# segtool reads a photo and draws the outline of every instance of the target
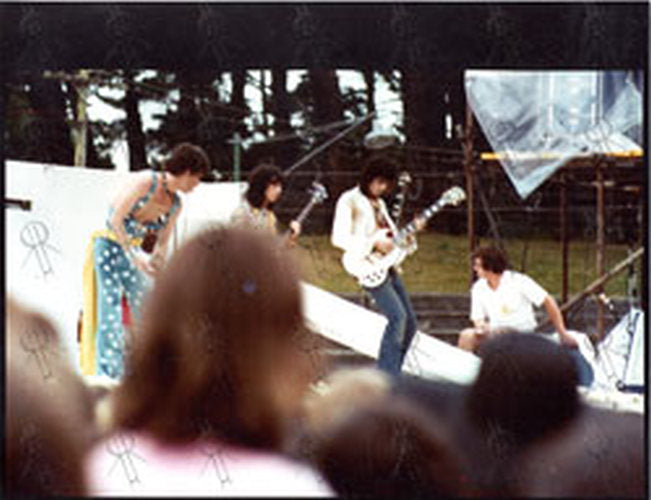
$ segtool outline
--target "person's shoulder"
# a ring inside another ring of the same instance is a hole
[[[344,196],[349,197],[354,196],[361,195],[361,191],[358,186],[354,186],[350,188],[349,188],[342,192],[341,196],[343,197]]]
[[[361,194],[361,192],[357,186],[344,190],[339,196],[338,201],[343,202],[349,202],[357,200]]]
[[[248,202],[244,198],[239,201],[239,202],[235,208],[233,213],[237,213],[237,214],[246,212],[250,206]]]
[[[479,278],[472,284],[471,288],[471,292],[478,292],[487,289],[487,280],[484,278]]]
[[[518,280],[522,280],[527,278],[527,275],[521,272],[511,269],[507,269],[503,271],[502,275],[502,279],[508,280],[509,281]]]
[[[512,281],[520,281],[518,282],[527,281],[533,281],[533,279],[525,273],[510,269],[508,269],[503,272],[503,277],[507,277],[505,278]]]
[[[530,276],[524,273],[516,271],[511,271],[508,278],[510,282],[529,287],[534,287],[542,291],[545,291],[540,284],[536,280]]]

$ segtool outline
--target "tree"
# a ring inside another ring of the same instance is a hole
[[[173,105],[168,106],[167,112],[154,116],[162,122],[157,129],[148,131],[146,135],[150,150],[157,150],[162,153],[166,153],[177,143],[187,141],[194,143],[202,147],[209,155],[213,169],[222,169],[231,163],[231,148],[228,142],[236,129],[246,131],[242,120],[248,114],[244,101],[243,88],[238,90],[238,80],[233,78],[233,91],[228,101],[223,101],[220,96],[221,75],[213,70],[188,70],[167,74],[159,72],[159,91],[164,91],[171,101],[173,95],[178,95]],[[244,108],[232,106],[240,98]]]
[[[73,165],[73,147],[70,134],[69,121],[72,117],[70,113],[70,105],[63,90],[61,82],[55,79],[43,79],[40,74],[26,74],[19,76],[19,80],[8,85],[9,91],[7,101],[7,123],[5,139],[5,153],[7,157],[13,159],[65,165]]]
[[[126,123],[125,127],[126,135],[129,151],[129,169],[132,171],[144,169],[148,168],[146,154],[146,145],[145,135],[139,109],[140,95],[135,79],[136,75],[134,71],[127,71],[125,74],[125,81],[126,89],[124,101],[124,108],[126,112]]]

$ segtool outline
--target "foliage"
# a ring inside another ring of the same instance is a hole
[[[403,267],[406,286],[411,292],[428,292],[462,294],[468,293],[470,286],[470,261],[467,238],[428,231],[418,236],[419,250],[406,260]],[[360,291],[354,279],[345,273],[340,262],[341,252],[330,244],[328,235],[303,235],[295,251],[300,262],[306,280],[335,293]],[[562,268],[560,243],[549,239],[529,241],[513,238],[505,241],[505,247],[513,269],[522,270],[520,263],[525,244],[529,244],[525,272],[556,297],[560,297],[562,289]],[[597,278],[595,259],[596,251],[593,241],[571,241],[569,255],[569,296],[579,293]],[[606,284],[605,291],[608,296],[627,296],[627,273],[623,272]],[[606,271],[627,257],[627,247],[623,245],[607,245],[606,250]],[[635,264],[639,286],[642,277],[641,260]]]

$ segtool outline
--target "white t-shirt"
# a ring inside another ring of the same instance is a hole
[[[516,271],[507,270],[502,273],[498,287],[494,290],[489,286],[487,280],[482,278],[476,281],[471,288],[471,310],[470,317],[471,321],[488,320],[491,329],[502,328],[508,328],[523,332],[533,331],[536,326],[535,316],[533,306],[540,306],[548,294],[539,284],[529,277]]]
[[[276,453],[199,440],[189,444],[172,446],[164,444],[142,433],[119,432],[97,444],[87,456],[84,466],[91,496],[127,496],[234,497],[241,496],[322,497],[333,496],[334,492],[315,470]]]

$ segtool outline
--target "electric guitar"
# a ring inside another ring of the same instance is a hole
[[[308,203],[303,208],[297,217],[293,219],[302,225],[304,221],[311,211],[316,205],[321,203],[329,197],[326,188],[321,183],[314,181],[311,187],[308,191],[310,193],[311,197]],[[290,238],[292,234],[291,228],[285,232],[285,238]]]
[[[346,271],[358,280],[359,284],[367,288],[373,288],[382,284],[386,278],[390,268],[399,264],[408,256],[410,243],[409,238],[416,230],[416,225],[414,220],[393,236],[390,230],[382,229],[376,233],[375,238],[388,237],[392,238],[394,246],[392,250],[385,254],[374,251],[364,257],[348,252],[344,253],[342,263]],[[461,187],[455,186],[445,191],[437,201],[425,209],[419,216],[426,221],[447,205],[457,205],[467,198],[465,192]]]

